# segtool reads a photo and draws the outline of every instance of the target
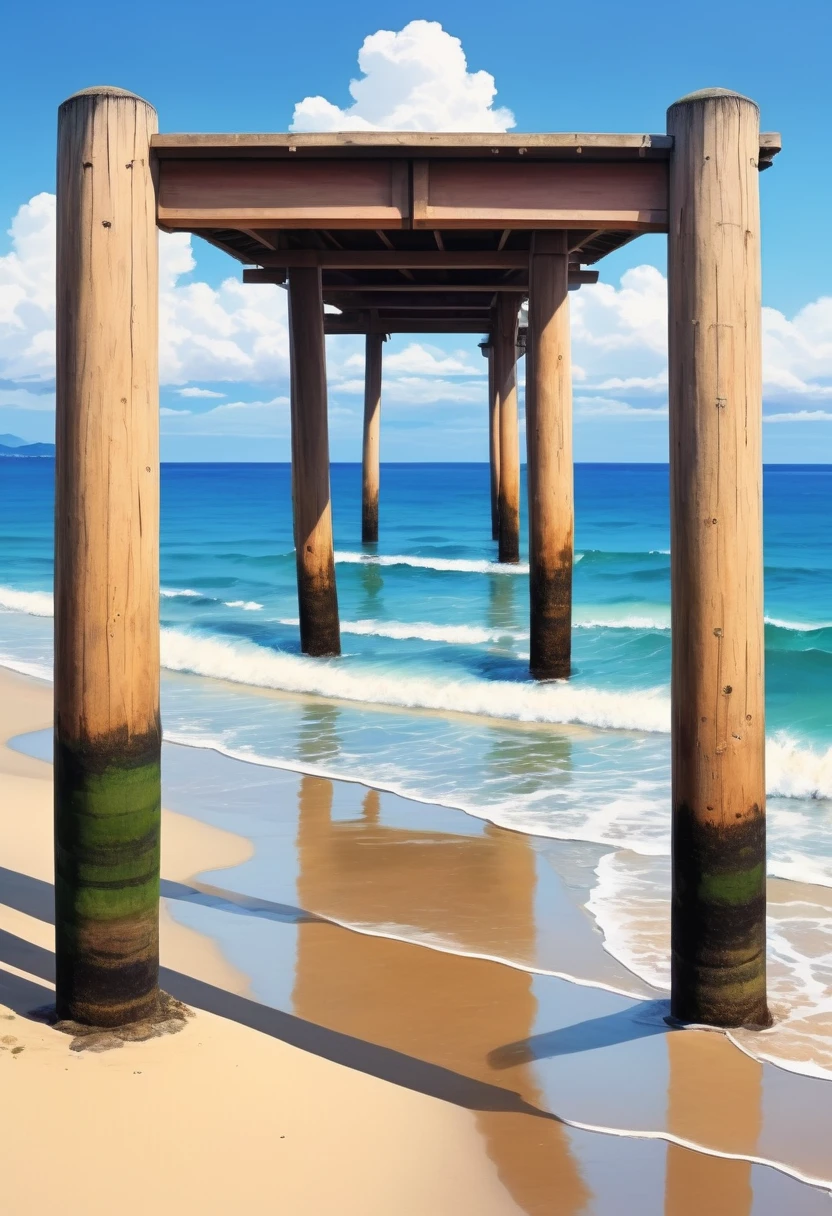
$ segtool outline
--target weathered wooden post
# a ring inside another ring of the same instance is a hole
[[[738,94],[715,88],[686,96],[668,110],[668,133],[674,137],[669,190],[669,309],[672,642],[673,889],[672,902],[672,1013],[680,1019],[723,1026],[768,1024],[765,946],[765,827],[761,433],[762,429],[760,231],[758,180],[759,120],[757,105]]]
[[[499,512],[500,436],[500,400],[496,390],[494,358],[494,342],[493,335],[489,335],[487,339],[480,343],[481,352],[488,362],[489,455],[492,539],[497,540],[499,536]]]
[[[333,544],[330,486],[325,351],[321,270],[313,266],[289,269],[289,303],[291,382],[292,483],[301,647],[305,653],[315,656],[340,655],[340,635]]]
[[[367,333],[366,338],[362,478],[362,543],[373,543],[378,541],[378,510],[380,471],[380,432],[382,373],[382,355],[384,335],[379,333]]]
[[[571,635],[574,516],[572,438],[572,401],[568,283],[568,245],[565,231],[535,232],[530,257],[530,287],[526,374],[526,423],[530,582],[530,671],[538,679],[567,678],[571,670]]]
[[[499,518],[498,561],[506,563],[519,563],[520,464],[516,376],[518,311],[523,297],[512,292],[500,292],[496,306],[493,357],[496,396],[499,400],[499,459],[498,514]]]
[[[156,211],[148,141],[157,128],[155,110],[139,97],[119,89],[101,86],[74,94],[59,108],[57,183],[57,293],[54,718],[56,999],[58,1016],[93,1025],[116,1026],[153,1014],[158,1005],[158,930],[160,811],[159,626],[158,614],[159,480],[157,337],[158,289]]]

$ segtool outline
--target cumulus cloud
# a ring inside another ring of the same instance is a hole
[[[460,40],[446,32],[438,21],[414,20],[397,32],[382,29],[367,37],[359,50],[358,61],[363,76],[348,85],[353,104],[343,109],[321,96],[308,96],[295,105],[291,129],[296,132],[395,130],[502,132],[516,125],[513,113],[504,107],[493,107],[497,89],[492,75],[484,70],[470,72]]]
[[[487,374],[487,365],[481,358],[474,362],[465,351],[457,351],[452,354],[448,354],[440,348],[422,343],[410,343],[405,349],[389,354],[385,353],[383,363],[386,374],[435,375],[439,376],[452,375],[479,376]],[[357,353],[348,357],[344,364],[345,370],[364,370],[364,356]]]
[[[284,426],[286,410],[272,393],[288,391],[289,355],[286,293],[269,285],[246,286],[231,276],[216,287],[198,279],[192,237],[181,234],[160,234],[160,378],[188,408],[164,410],[165,426],[178,433],[251,434]],[[657,268],[645,264],[626,271],[618,285],[603,282],[571,295],[576,418],[660,419],[667,410],[667,283]],[[23,205],[12,220],[10,251],[0,258],[0,406],[29,411],[49,411],[53,406],[55,196],[42,192]],[[771,307],[763,311],[765,418],[774,424],[823,423],[832,420],[832,409],[822,408],[832,400],[832,298],[822,297],[789,318]],[[453,351],[418,341],[385,350],[384,399],[403,419],[408,406],[420,410],[446,402],[472,414],[484,404],[486,363],[474,348]],[[347,417],[349,400],[364,393],[362,340],[335,336],[327,344],[333,415]],[[221,384],[250,384],[256,401],[226,401]],[[518,367],[518,382],[523,383],[525,360]],[[259,386],[272,385],[267,398]]]

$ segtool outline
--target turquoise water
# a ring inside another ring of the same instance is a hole
[[[527,568],[499,566],[491,533],[486,465],[385,465],[382,470],[380,543],[369,547],[360,543],[360,468],[335,464],[331,475],[343,657],[312,661],[299,653],[288,465],[190,465],[162,466],[162,593],[163,719],[167,738],[278,766],[367,782],[427,802],[437,802],[533,835],[587,841],[657,860],[669,852],[669,548],[667,468],[655,465],[578,465],[575,470],[576,530],[574,676],[568,684],[535,685],[528,677]],[[832,551],[827,522],[832,516],[832,467],[776,466],[765,470],[766,618],[770,875],[832,886]],[[0,641],[0,663],[47,675],[51,665],[52,461],[0,460]],[[660,969],[627,950],[628,909],[648,881],[666,885],[666,867],[658,862],[622,878],[622,865],[599,865],[595,906],[603,908],[603,930],[622,959],[656,983]],[[832,983],[819,975],[826,945],[814,961],[796,955],[783,963],[792,975],[803,969],[832,1008]]]

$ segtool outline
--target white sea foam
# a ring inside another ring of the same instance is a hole
[[[233,608],[240,608],[246,611],[258,611],[263,609],[264,605],[255,601],[250,601],[237,600],[233,601],[228,601],[224,602],[226,606]]]
[[[766,759],[767,791],[769,795],[790,798],[804,798],[825,799],[832,798],[832,747],[825,750],[815,750],[799,744],[785,733],[779,733],[766,741]]]
[[[476,680],[449,680],[364,670],[280,653],[246,641],[229,641],[164,628],[161,633],[162,663],[166,668],[257,686],[359,702],[460,713],[528,722],[576,723],[607,728],[652,732],[668,730],[669,702],[665,689],[646,690],[639,693],[606,691],[558,682],[542,684]]]
[[[528,640],[528,632],[493,629],[467,625],[439,625],[426,622],[413,622],[379,621],[372,619],[362,619],[355,621],[341,621],[340,626],[342,634],[383,637],[398,640],[420,640],[453,644],[471,645],[493,643],[508,640]],[[298,618],[283,618],[278,623],[289,626],[299,625]]]
[[[765,623],[788,631],[799,632],[813,632],[829,628],[832,628],[832,622],[828,621],[816,622],[800,622],[767,616],[765,616]]]
[[[658,612],[653,616],[636,614],[619,617],[609,617],[599,616],[596,609],[585,617],[581,615],[584,610],[576,609],[573,621],[573,628],[587,629],[616,629],[664,632],[670,630],[670,617],[669,608],[665,615]]]
[[[771,886],[767,920],[769,997],[775,1020],[772,1029],[761,1032],[732,1032],[731,1037],[749,1054],[797,1072],[832,1079],[832,923],[829,890],[803,887],[798,898],[783,900]],[[666,990],[670,987],[670,858],[649,858],[624,850],[602,856],[596,868],[597,883],[586,904],[604,935],[604,947],[630,970],[655,987]]]
[[[335,563],[348,564],[356,564],[385,567],[404,566],[438,571],[495,574],[528,574],[529,568],[528,563],[502,563],[485,560],[436,558],[407,555],[370,555],[357,552],[343,551],[335,551]]]
[[[0,585],[0,609],[19,612],[38,617],[51,617],[53,613],[53,596],[51,592],[33,591],[24,591]]]
[[[205,598],[202,592],[190,589],[172,589],[160,588],[160,596],[163,598]]]
[[[24,661],[11,656],[0,654],[0,667],[51,682],[53,675],[51,667],[41,664]]]

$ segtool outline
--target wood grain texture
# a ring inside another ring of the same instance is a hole
[[[498,557],[500,562],[519,563],[520,470],[517,391],[516,385],[517,333],[518,315],[522,296],[503,293],[498,298],[495,310],[494,347],[494,359],[496,391],[499,397],[499,435],[500,469],[498,494],[499,516]]]
[[[530,584],[530,671],[538,679],[567,678],[571,672],[571,637],[574,512],[572,436],[572,398],[568,285],[568,245],[565,233],[535,233],[530,264],[529,324],[526,342],[526,422]]]
[[[320,268],[294,268],[289,271],[289,306],[291,373],[292,479],[301,645],[304,653],[320,656],[340,654],[340,634],[334,560],[330,484],[324,323]]]
[[[380,440],[383,334],[367,334],[365,346],[365,382],[362,463],[362,542],[373,543],[378,541],[380,464]]]
[[[762,428],[760,230],[758,171],[759,126],[757,105],[736,94],[710,89],[676,103],[668,112],[668,132],[675,138],[670,173],[669,304],[672,635],[673,897],[672,945],[673,1011],[680,1018],[722,1025],[767,1023],[765,956],[765,746],[761,432]]]
[[[499,536],[499,490],[500,468],[500,400],[496,385],[496,380],[493,336],[491,336],[489,343],[484,352],[488,360],[488,400],[489,422],[489,453],[492,539],[497,540]]]
[[[157,1000],[160,782],[158,566],[159,546],[159,481],[157,333],[158,282],[154,187],[148,145],[156,126],[155,110],[139,98],[119,90],[102,88],[76,95],[60,106],[58,123],[55,582],[55,749],[57,1002],[62,1015],[106,1026],[147,1015]]]

